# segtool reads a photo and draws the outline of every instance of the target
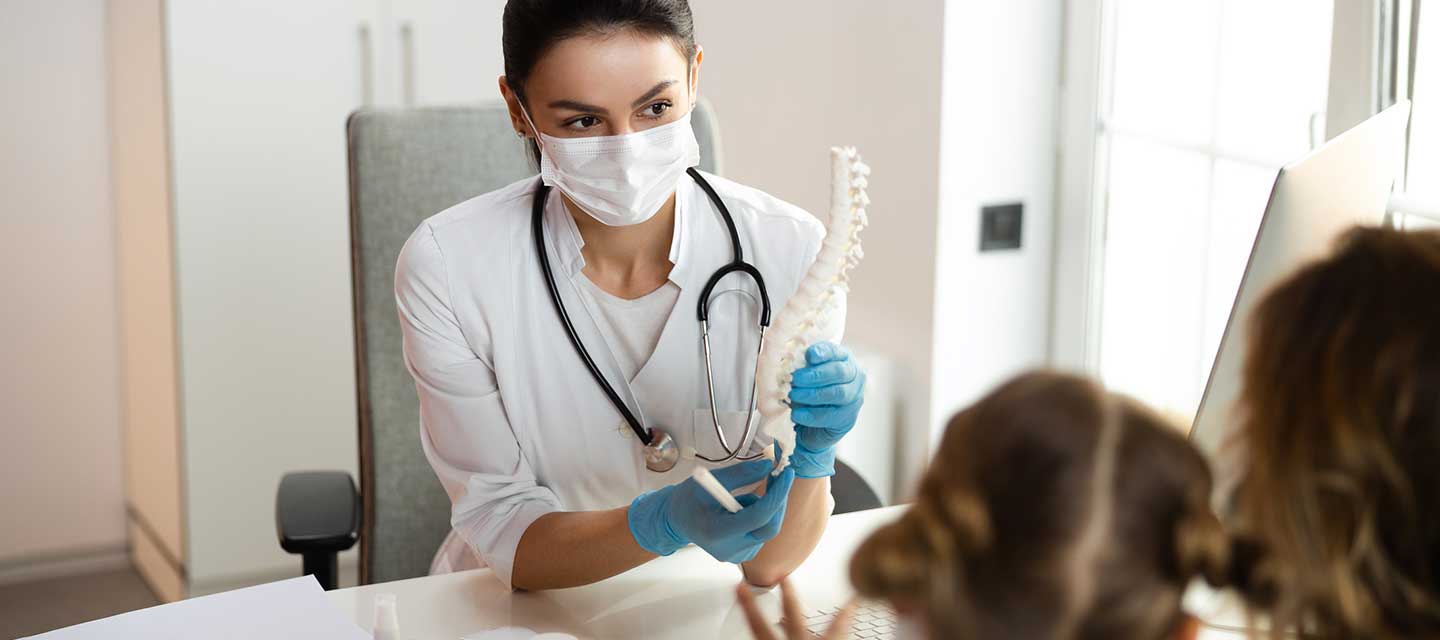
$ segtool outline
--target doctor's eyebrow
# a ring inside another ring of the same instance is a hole
[[[602,107],[566,99],[552,101],[548,106],[554,109],[566,109],[576,111],[608,115],[608,110]],[[632,102],[632,108],[638,108],[668,88],[678,83],[678,80],[671,79],[658,83],[643,95]]]
[[[602,107],[597,106],[570,100],[556,100],[547,105],[553,109],[565,109],[582,112],[599,113],[597,114],[608,115],[608,110]]]
[[[557,110],[584,111],[592,114],[609,115],[609,111],[604,107],[596,107],[596,105],[573,101],[573,99],[558,99],[550,104],[550,108]],[[648,90],[645,94],[631,102],[631,107],[636,110],[647,102],[678,82],[673,79],[662,81]]]
[[[636,100],[632,102],[632,108],[638,108],[655,97],[666,89],[678,82],[677,80],[671,79],[659,83]]]

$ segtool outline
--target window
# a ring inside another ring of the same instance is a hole
[[[1321,0],[1109,0],[1102,5],[1101,67],[1094,180],[1096,217],[1104,232],[1100,233],[1098,371],[1108,386],[1187,420],[1196,410],[1278,168],[1310,151],[1322,135],[1329,76],[1332,2]]]
[[[1417,29],[1416,56],[1414,63],[1414,84],[1412,98],[1412,114],[1405,192],[1400,199],[1404,204],[1402,208],[1414,210],[1401,218],[1407,228],[1440,226],[1440,13],[1433,7],[1429,13],[1422,13]]]

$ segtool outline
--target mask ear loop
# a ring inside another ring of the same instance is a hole
[[[532,149],[538,149],[537,155],[541,156],[537,160],[538,164],[537,169],[543,168],[545,152],[545,143],[538,129],[534,124],[522,100],[517,95],[517,102],[519,106],[526,123],[529,125],[534,136],[533,141],[536,146],[532,148],[527,146],[527,156]],[[517,132],[517,135],[522,141],[528,137],[522,132]]]
[[[528,113],[528,111],[522,101],[517,97],[517,101],[523,116],[526,122],[530,127],[537,145],[543,150],[544,143],[540,133]],[[521,138],[525,137],[524,132],[516,132]]]
[[[518,92],[510,91],[515,97],[518,105],[526,122],[530,127],[538,144],[543,147],[543,142],[540,138],[538,129],[534,124],[530,117],[522,99]],[[504,73],[497,75],[497,82],[505,82],[506,77]],[[526,137],[523,131],[515,131],[517,137],[522,139]]]

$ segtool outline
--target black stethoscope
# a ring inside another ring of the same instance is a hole
[[[759,346],[756,352],[756,370],[758,374],[759,355],[764,345],[764,334],[770,322],[771,306],[763,277],[755,265],[745,262],[737,228],[727,207],[712,187],[695,168],[686,171],[702,188],[723,217],[731,240],[733,260],[713,273],[701,293],[698,306],[698,318],[702,329],[707,383],[712,422],[719,441],[727,456],[712,458],[696,453],[697,457],[711,463],[722,463],[737,459],[750,460],[762,457],[763,453],[744,456],[738,455],[749,444],[754,419],[756,379],[752,377],[749,411],[739,446],[732,449],[719,422],[714,393],[708,320],[708,313],[712,290],[724,276],[737,272],[748,274],[756,283],[761,301],[761,312],[759,320]],[[678,446],[667,432],[657,427],[647,429],[623,401],[606,379],[579,338],[562,300],[550,267],[543,231],[543,210],[550,188],[541,182],[534,192],[532,210],[532,233],[551,300],[574,348],[602,390],[643,444],[646,468],[656,472],[667,472],[676,465],[680,456]]]

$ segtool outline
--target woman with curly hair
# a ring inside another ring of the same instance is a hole
[[[1232,442],[1239,455],[1239,483],[1232,499],[1236,529],[1266,549],[1266,559],[1255,568],[1256,583],[1246,596],[1256,610],[1271,619],[1271,628],[1305,637],[1341,638],[1440,637],[1440,233],[1357,228],[1344,237],[1332,255],[1304,268],[1267,294],[1252,319],[1244,387],[1239,406],[1240,428]]]

